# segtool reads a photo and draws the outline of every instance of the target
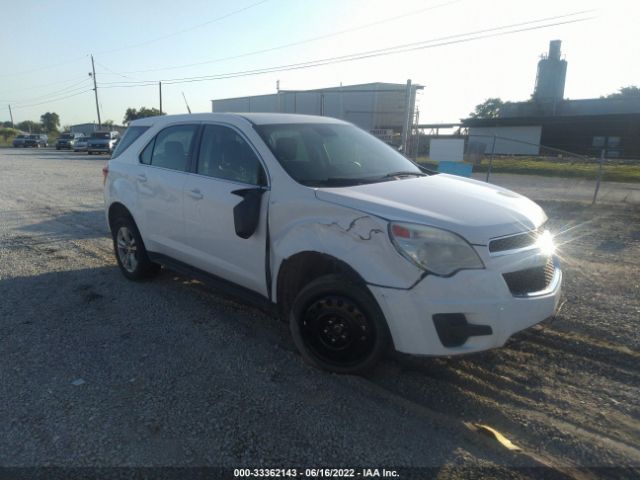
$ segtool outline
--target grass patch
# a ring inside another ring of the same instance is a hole
[[[543,159],[523,157],[502,157],[493,159],[492,173],[505,173],[548,176],[553,177],[581,178],[595,180],[598,172],[598,162],[562,162]],[[632,164],[624,163],[604,162],[602,181],[627,182],[640,182],[640,163]],[[424,157],[419,157],[418,162],[428,168],[437,170],[439,163]],[[488,171],[489,159],[484,159],[480,165],[473,165],[473,172],[479,173]]]

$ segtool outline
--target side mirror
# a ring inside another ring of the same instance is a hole
[[[260,217],[261,198],[266,189],[263,187],[250,188],[237,190],[230,192],[243,198],[233,209],[235,232],[241,238],[246,239],[252,236],[255,232],[259,223]]]

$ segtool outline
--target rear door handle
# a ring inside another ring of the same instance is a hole
[[[188,192],[189,196],[196,200],[200,200],[203,198],[203,194],[201,193],[199,189],[194,189]]]
[[[143,183],[147,181],[147,178],[145,174],[141,174],[136,176],[138,181]]]

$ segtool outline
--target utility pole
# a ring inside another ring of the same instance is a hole
[[[402,154],[408,157],[407,146],[409,135],[410,122],[411,112],[411,101],[412,95],[411,79],[407,80],[405,95],[405,109],[404,114],[401,144],[402,148]]]
[[[162,84],[160,80],[159,82],[159,105],[160,115],[162,115]]]
[[[100,131],[101,127],[101,121],[99,107],[97,88],[97,84],[96,79],[94,62],[93,55],[91,55],[92,70],[93,74],[89,74],[93,78],[95,98],[98,121],[98,128]]]
[[[10,104],[9,103],[8,107],[10,115],[12,128],[14,128],[14,122],[13,118]]]

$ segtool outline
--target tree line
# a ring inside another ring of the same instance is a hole
[[[480,119],[495,118],[499,117],[501,108],[507,103],[498,98],[494,97],[486,99],[483,103],[476,105],[475,110],[469,114],[469,118],[476,118]],[[628,98],[640,98],[640,87],[633,85],[625,87],[621,87],[617,92],[599,98],[625,99]]]
[[[61,124],[59,115],[54,112],[47,112],[40,116],[40,122],[29,120],[25,120],[14,125],[11,121],[0,122],[0,135],[4,140],[5,143],[12,137],[24,132],[37,134],[41,133],[50,134],[55,134],[59,133],[59,128]],[[124,116],[123,123],[127,124],[136,119],[167,114],[164,112],[161,113],[158,108],[148,108],[143,106],[138,109],[134,108],[127,108]],[[101,123],[104,128],[111,128],[114,124],[113,120],[107,120]],[[68,126],[63,129],[67,130]]]

